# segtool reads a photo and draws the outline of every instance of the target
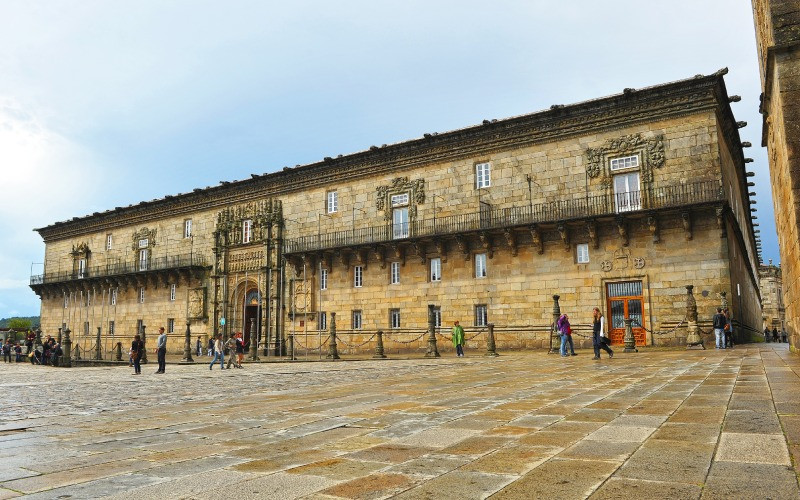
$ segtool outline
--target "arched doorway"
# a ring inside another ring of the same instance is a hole
[[[244,343],[249,346],[250,339],[252,333],[254,339],[257,339],[257,333],[260,329],[259,305],[261,300],[261,296],[257,289],[252,289],[246,293],[243,308],[243,316],[244,322],[242,330]],[[255,319],[255,331],[251,333],[251,327],[252,319]]]

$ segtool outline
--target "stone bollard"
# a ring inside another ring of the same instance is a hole
[[[191,336],[190,323],[187,319],[186,326],[185,338],[184,349],[184,355],[180,363],[193,363],[194,361],[192,355]]]
[[[141,355],[140,364],[147,364],[147,357],[146,334],[146,326],[142,323],[140,332],[142,344],[142,350]]]
[[[440,353],[438,352],[435,328],[435,317],[434,310],[435,306],[429,303],[428,308],[428,345],[425,357],[428,358],[436,358],[440,357]]]
[[[61,344],[62,342],[62,331],[63,327],[58,329],[57,339],[57,343]]]
[[[61,366],[68,367],[72,367],[71,354],[71,341],[70,336],[71,330],[67,327],[63,332],[63,343],[62,348],[63,354],[61,362]]]
[[[117,342],[115,350],[116,350],[116,355],[115,357],[116,361],[122,361],[122,344],[121,342]]]
[[[698,332],[698,327],[697,322],[698,318],[696,301],[693,295],[693,285],[686,285],[687,292],[686,305],[687,329],[688,332],[686,341],[687,349],[700,345],[704,350],[705,348],[703,341]]]
[[[102,356],[101,335],[101,327],[97,327],[96,344],[95,354],[94,359],[97,360],[102,360]]]
[[[287,353],[289,357],[289,360],[292,361],[296,360],[294,350],[294,334],[289,333],[291,334],[288,334],[287,342],[288,344],[287,349]]]
[[[37,327],[35,341],[34,345],[36,346],[38,345],[42,345],[41,333],[42,333],[41,329]]]
[[[632,352],[638,352],[638,349],[636,349],[635,340],[632,330],[632,319],[628,317],[629,318],[624,318],[625,329],[624,342],[625,347],[623,352],[629,353]]]
[[[554,302],[552,311],[553,321],[552,330],[550,333],[550,348],[547,354],[560,353],[560,348],[561,336],[557,326],[557,322],[561,315],[559,301],[560,295],[553,295],[553,302]]]
[[[335,319],[336,313],[331,311],[331,317],[329,327],[329,352],[325,359],[334,360],[340,360],[336,340],[336,326]]]
[[[386,359],[387,357],[384,352],[383,337],[383,331],[378,329],[377,334],[377,342],[375,352],[374,359]]]
[[[490,323],[486,326],[488,327],[487,340],[487,351],[485,356],[490,357],[495,357],[499,356],[496,351],[495,339],[494,332],[494,323]]]
[[[256,330],[256,318],[251,318],[249,334],[250,350],[250,359],[253,361],[259,361],[258,352],[258,333]]]

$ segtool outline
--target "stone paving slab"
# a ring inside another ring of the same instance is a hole
[[[26,495],[36,498],[307,498],[311,499],[436,498],[800,498],[797,464],[800,458],[800,360],[782,345],[760,344],[724,351],[648,350],[593,362],[588,355],[565,359],[540,352],[506,353],[494,359],[480,357],[326,363],[249,364],[246,370],[210,371],[202,365],[169,366],[164,376],[131,377],[127,368],[99,367],[64,370],[30,366],[4,366],[7,380],[31,380],[30,389],[0,408],[0,499]],[[59,404],[41,405],[43,399]]]

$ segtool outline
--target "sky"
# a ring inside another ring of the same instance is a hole
[[[44,245],[33,229],[77,216],[277,170],[369,148],[480,123],[484,119],[500,119],[621,92],[626,87],[639,88],[730,68],[725,79],[729,94],[742,95],[741,102],[732,104],[735,117],[750,124],[739,133],[754,146],[746,151],[754,177],[764,260],[779,261],[766,152],[761,146],[760,81],[750,0],[673,0],[666,2],[571,0],[478,1],[474,0],[205,1],[201,0],[0,0],[0,235],[0,317],[38,315],[40,301],[28,286],[32,265],[43,261]]]

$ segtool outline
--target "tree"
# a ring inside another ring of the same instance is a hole
[[[8,327],[15,330],[26,330],[30,329],[32,325],[31,321],[27,319],[17,318],[11,318],[8,322]]]

